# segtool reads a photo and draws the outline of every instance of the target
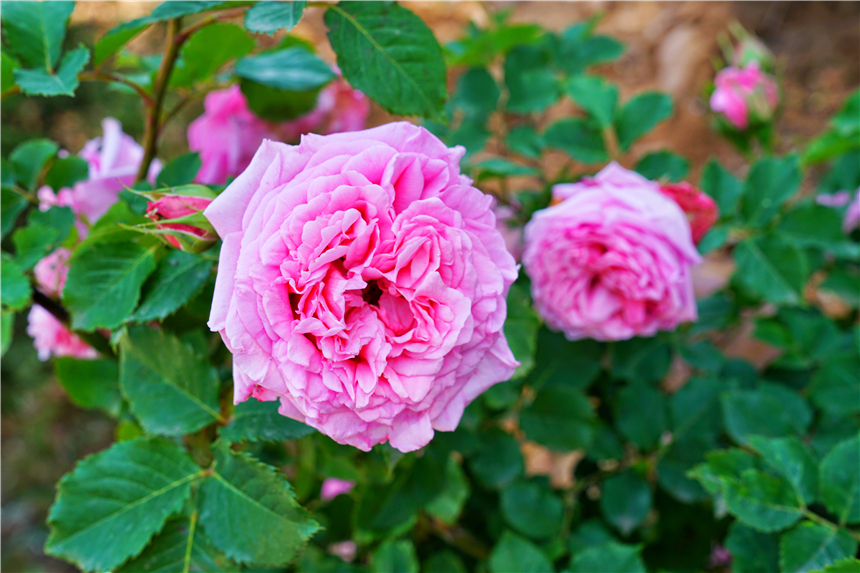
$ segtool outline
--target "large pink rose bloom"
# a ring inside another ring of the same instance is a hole
[[[209,326],[220,334],[233,355],[235,403],[249,399],[280,400],[280,413],[316,428],[341,443],[367,450],[384,440],[405,453],[427,445],[436,430],[454,431],[467,404],[492,385],[509,378],[517,366],[503,333],[507,290],[516,277],[516,266],[495,226],[491,197],[481,194],[458,169],[463,147],[449,149],[425,129],[401,121],[365,131],[322,136],[308,134],[297,147],[265,140],[248,168],[203,212],[223,240]]]
[[[715,89],[711,96],[710,105],[715,112],[723,114],[734,127],[741,130],[746,129],[751,122],[765,122],[771,119],[779,104],[778,88],[776,82],[771,76],[760,70],[758,61],[751,61],[744,69],[731,66],[719,71],[715,78]]]
[[[637,336],[652,336],[659,330],[673,329],[681,322],[696,320],[697,316],[690,269],[701,260],[692,242],[690,225],[684,213],[675,202],[661,193],[658,184],[612,163],[594,177],[574,184],[560,184],[553,188],[554,199],[560,202],[536,213],[525,228],[525,249],[522,261],[531,281],[535,308],[550,327],[563,332],[568,339],[622,340]]]
[[[69,206],[79,218],[91,224],[98,220],[119,198],[120,191],[134,183],[144,152],[143,148],[135,142],[133,138],[123,132],[120,122],[112,118],[105,118],[102,122],[103,136],[87,142],[78,155],[88,162],[89,171],[87,180],[76,183],[72,188],[63,188],[56,194],[47,186],[40,189],[38,193],[41,209],[46,210],[54,205]],[[154,178],[162,166],[157,160],[152,163],[149,172],[149,177]],[[82,232],[86,232],[86,225],[78,226]]]

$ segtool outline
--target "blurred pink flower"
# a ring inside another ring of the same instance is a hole
[[[773,78],[760,70],[758,62],[752,60],[745,68],[730,66],[717,73],[715,80],[715,88],[710,100],[710,106],[715,112],[723,114],[736,129],[745,130],[751,122],[765,122],[771,119],[778,106],[779,100],[777,83]]]
[[[321,492],[320,496],[323,501],[328,501],[342,494],[347,494],[354,488],[355,484],[353,481],[343,480],[336,478],[326,478],[321,487]]]
[[[59,296],[62,292],[68,273],[68,262],[71,252],[65,248],[59,248],[53,252],[40,260],[35,266],[33,270],[35,279],[37,283],[47,295],[54,297]]]
[[[92,348],[75,335],[48,311],[38,304],[34,304],[31,309],[28,318],[27,334],[32,337],[40,360],[45,361],[51,356],[59,357],[68,356],[83,359],[93,359],[98,357],[98,353]]]
[[[315,108],[306,115],[282,124],[279,128],[279,133],[285,142],[298,142],[300,136],[307,133],[328,134],[363,130],[370,111],[370,104],[368,98],[361,92],[354,89],[343,79],[336,79],[320,92]]]
[[[343,561],[348,563],[354,561],[357,553],[357,544],[353,541],[347,540],[344,541],[333,543],[328,546],[328,552],[342,559]]]

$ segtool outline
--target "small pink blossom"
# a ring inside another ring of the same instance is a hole
[[[345,562],[349,563],[353,561],[357,554],[357,544],[353,541],[348,540],[344,541],[333,543],[328,546],[328,552],[331,554],[340,558]]]
[[[83,359],[93,359],[98,357],[98,353],[67,328],[48,311],[38,304],[34,304],[31,309],[28,318],[27,334],[34,339],[34,345],[37,351],[39,360],[46,361],[50,356],[61,357],[68,356]]]
[[[65,284],[68,273],[68,262],[71,252],[65,248],[59,248],[53,252],[40,260],[35,266],[33,270],[35,279],[37,283],[47,295],[56,297],[61,294]]]
[[[723,114],[736,129],[745,130],[751,122],[765,122],[771,119],[779,103],[778,86],[773,78],[760,70],[758,62],[752,61],[743,68],[730,66],[717,73],[715,80],[715,89],[710,100],[710,106],[715,112]]]
[[[353,481],[343,480],[336,478],[326,478],[321,487],[321,492],[320,496],[323,501],[328,501],[342,494],[347,494],[354,488],[355,484]]]

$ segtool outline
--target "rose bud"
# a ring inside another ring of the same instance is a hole
[[[690,223],[693,241],[698,244],[718,218],[718,209],[716,203],[710,196],[686,182],[660,185],[660,193],[674,200],[686,215]]]
[[[760,70],[759,64],[754,61],[743,68],[729,67],[718,72],[715,79],[715,89],[710,99],[711,108],[726,119],[730,125],[739,130],[745,130],[751,125],[758,125],[771,121],[779,103],[778,88],[774,78]]]
[[[146,216],[156,223],[156,228],[162,231],[165,240],[174,247],[187,252],[198,253],[206,250],[216,241],[217,237],[211,225],[201,212],[212,202],[213,198],[209,197],[192,195],[165,195],[149,203],[146,212]]]

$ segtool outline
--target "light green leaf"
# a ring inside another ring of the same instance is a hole
[[[742,192],[741,182],[721,166],[715,158],[711,158],[706,165],[702,173],[700,184],[703,191],[714,199],[718,206],[720,218],[730,218],[736,211]]]
[[[803,515],[802,507],[790,484],[781,478],[775,478],[759,470],[749,469],[740,474],[739,479],[726,481],[724,495],[727,509],[747,525],[766,533],[782,530],[796,523]]]
[[[93,331],[99,328],[114,328],[120,325],[136,306],[143,283],[155,267],[154,257],[157,246],[147,247],[140,244],[128,242],[82,244],[70,258],[68,278],[63,291],[63,299],[72,316],[72,326],[74,330]]]
[[[622,534],[626,536],[633,532],[646,518],[652,506],[652,495],[649,483],[631,471],[627,471],[604,480],[600,503],[603,514],[607,521],[617,528]]]
[[[836,562],[824,568],[820,573],[860,573],[860,560],[854,557],[849,557]]]
[[[55,373],[61,384],[68,394],[71,401],[82,408],[98,408],[113,416],[118,416],[122,398],[119,389],[119,372],[117,363],[114,359],[82,360],[70,357],[61,357],[54,360]]]
[[[197,356],[193,350],[171,334],[148,327],[132,327],[121,341],[120,379],[123,393],[128,397],[131,410],[148,432],[167,435],[181,435],[193,432],[220,419],[218,398],[219,384],[217,373],[204,356]]]
[[[97,41],[94,47],[93,56],[93,62],[95,66],[98,66],[108,58],[112,56],[133,38],[147,28],[152,22],[146,17],[123,23],[110,30]]]
[[[650,153],[641,158],[636,165],[635,170],[646,178],[653,180],[667,180],[673,182],[682,180],[687,174],[689,170],[689,161],[682,156],[667,150],[663,150]]]
[[[441,49],[432,32],[421,19],[407,9],[395,3],[375,2],[345,2],[330,7],[325,14],[325,22],[329,29],[328,37],[344,77],[351,85],[365,93],[382,107],[391,113],[427,117],[441,117],[447,96],[446,83],[446,71]]]
[[[115,571],[115,573],[168,573],[183,572],[216,573],[227,571],[230,565],[225,557],[211,545],[195,522],[184,519],[175,519],[168,522],[160,533],[154,537],[141,554]]]
[[[470,488],[464,472],[460,464],[453,457],[449,457],[446,463],[444,489],[426,505],[426,512],[445,523],[450,525],[456,522],[460,515],[464,505],[469,496]]]
[[[671,98],[665,94],[654,92],[646,92],[633,97],[623,106],[616,119],[615,124],[619,145],[622,151],[627,151],[635,141],[646,134],[658,123],[672,116],[673,107]]]
[[[245,454],[234,453],[224,444],[212,448],[215,457],[214,472],[201,485],[199,502],[200,522],[210,540],[230,558],[240,562],[268,566],[284,565],[291,560],[320,527],[296,501],[289,484],[281,473]]]
[[[535,545],[531,542],[511,532],[506,530],[493,550],[488,561],[490,573],[553,573],[554,569],[545,554]]]
[[[31,70],[17,69],[14,73],[15,82],[20,86],[22,92],[27,95],[56,96],[60,95],[73,96],[79,84],[78,75],[90,60],[90,53],[88,48],[82,46],[77,49],[66,53],[63,57],[62,61],[56,74],[47,72],[43,70]]]
[[[493,430],[483,433],[480,437],[480,447],[475,455],[469,459],[469,467],[474,475],[486,486],[492,489],[500,489],[524,473],[524,461],[517,442],[512,436],[499,430]]]
[[[749,435],[760,435],[766,437],[779,437],[805,434],[812,419],[811,409],[804,399],[797,393],[783,386],[761,383],[757,390],[732,390],[721,394],[721,401],[725,426],[728,433],[734,440],[741,444],[747,443]]]
[[[0,52],[0,91],[5,91],[14,87],[14,70],[20,67],[20,63],[12,56],[5,51]]]
[[[774,534],[759,532],[738,521],[731,523],[725,545],[732,555],[732,573],[751,573],[774,572],[779,571],[779,538]]]
[[[782,535],[780,542],[780,568],[783,573],[803,573],[820,570],[827,566],[849,557],[853,557],[857,551],[857,542],[844,530],[806,521],[790,531]]]
[[[741,202],[741,213],[751,227],[761,227],[768,223],[781,209],[786,200],[795,194],[800,184],[802,176],[797,156],[791,155],[783,158],[768,157],[760,160],[752,166],[743,186]]]
[[[792,243],[775,234],[768,234],[744,240],[735,247],[734,258],[737,265],[736,276],[755,294],[774,304],[798,305],[802,300],[802,292],[809,274],[809,265],[805,253]]]
[[[25,189],[34,190],[40,173],[47,162],[56,155],[59,148],[57,144],[46,139],[32,139],[18,146],[10,153],[9,158],[11,169],[16,181]]]
[[[784,438],[766,438],[759,436],[749,436],[749,444],[762,455],[767,465],[792,484],[798,497],[808,506],[818,497],[818,463],[811,451],[797,438],[793,436]]]
[[[820,498],[829,511],[838,517],[840,523],[860,524],[860,474],[857,470],[860,465],[860,435],[844,441],[834,447],[821,463],[819,470]]]
[[[606,573],[647,573],[639,554],[641,550],[639,546],[621,544],[614,541],[610,541],[594,547],[588,547],[572,556],[570,567],[570,573],[593,573],[597,572]]]
[[[152,438],[132,440],[115,444],[107,450],[86,458],[59,481],[57,498],[47,518],[51,531],[45,546],[45,553],[71,561],[86,571],[113,569],[142,550],[152,536],[161,529],[168,516],[181,508],[191,491],[191,482],[200,476],[201,470],[181,448],[174,443]]]
[[[378,549],[374,552],[370,567],[371,573],[388,573],[392,572],[405,573],[419,573],[419,566],[413,543],[407,540],[400,540],[398,541],[387,541],[381,544]]]
[[[29,281],[15,260],[8,254],[3,252],[0,261],[0,284],[2,284],[2,289],[0,289],[0,300],[4,309],[8,309],[14,311],[20,310],[26,306],[30,299],[31,291]]]
[[[507,159],[497,157],[484,160],[476,164],[474,167],[480,171],[478,181],[492,177],[531,176],[535,176],[541,174],[538,170],[532,167],[521,165]]]
[[[189,301],[203,288],[211,274],[213,262],[205,258],[173,249],[159,264],[157,269],[145,286],[140,306],[126,321],[147,322],[153,320],[161,320],[173,313]]]
[[[3,30],[9,51],[16,55],[27,68],[36,68],[51,72],[59,59],[69,19],[74,7],[74,2],[68,1],[35,2],[29,1],[8,1],[3,4],[2,16]]]
[[[505,521],[519,533],[537,539],[552,537],[561,531],[564,510],[564,506],[560,498],[553,494],[547,485],[542,486],[534,482],[516,482],[503,490],[501,494],[500,507]]]
[[[227,62],[244,56],[254,48],[254,40],[239,26],[226,23],[215,23],[202,28],[190,37],[182,47],[180,53],[181,57],[171,77],[171,86],[190,86],[197,82],[204,80],[212,76]],[[269,4],[289,4],[278,2],[260,2],[257,6],[263,6]]]
[[[586,448],[592,442],[594,431],[594,412],[585,394],[580,390],[568,386],[553,385],[540,389],[535,400],[520,411],[520,425],[528,438],[554,450],[567,451]]]
[[[615,409],[616,426],[621,434],[640,448],[647,450],[657,446],[663,433],[668,430],[667,399],[660,391],[655,388],[641,384],[636,384],[623,388],[618,394]]]
[[[601,133],[581,119],[574,119],[568,118],[557,121],[548,127],[543,136],[547,147],[564,151],[574,158],[584,163],[601,163],[606,161],[608,157]]]
[[[306,0],[296,0],[294,1],[264,1],[258,2],[247,11],[244,23],[246,29],[252,32],[271,34],[283,29],[288,32],[299,22],[306,6]]]
[[[278,411],[278,401],[265,402],[250,398],[237,405],[230,423],[221,429],[220,433],[223,439],[231,442],[264,440],[269,441],[295,440],[313,433],[314,429],[302,423],[282,415]]]
[[[616,107],[618,99],[618,91],[616,87],[598,76],[578,75],[568,80],[565,85],[566,92],[577,104],[594,117],[602,128],[610,127],[614,121]]]

